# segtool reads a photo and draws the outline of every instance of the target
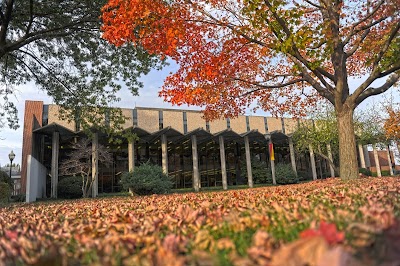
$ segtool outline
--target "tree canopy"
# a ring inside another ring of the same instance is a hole
[[[117,109],[109,109],[110,104],[119,100],[115,93],[123,87],[127,87],[135,96],[142,85],[138,79],[142,74],[146,74],[153,67],[161,67],[160,61],[155,56],[151,56],[139,46],[127,44],[117,49],[101,38],[100,27],[101,23],[100,14],[100,8],[107,2],[103,0],[90,0],[26,1],[0,0],[0,94],[3,98],[0,104],[0,112],[3,117],[8,116],[9,127],[17,127],[16,109],[10,96],[16,91],[16,86],[29,82],[33,82],[53,98],[55,103],[61,105],[66,112],[64,116],[73,119],[79,115],[82,127],[104,123],[104,119],[97,119],[107,114],[109,120],[119,121],[122,115]]]
[[[385,92],[398,81],[400,76],[400,42],[399,33],[400,23],[399,0],[382,0],[378,1],[360,0],[337,1],[329,0],[279,1],[271,0],[207,0],[201,1],[179,0],[166,1],[160,0],[109,0],[102,10],[104,38],[118,46],[128,43],[142,46],[150,53],[172,58],[180,65],[179,71],[168,76],[159,94],[173,104],[192,104],[204,107],[207,118],[238,115],[256,101],[259,108],[277,114],[287,113],[304,115],[304,107],[317,101],[322,96],[334,105],[338,121],[340,152],[341,172],[342,178],[354,178],[358,175],[353,118],[354,109],[367,98]],[[350,87],[349,79],[353,77],[363,77],[362,82],[356,87]],[[373,81],[384,79],[381,85],[376,86]]]
[[[398,107],[388,106],[387,108],[388,118],[385,120],[384,125],[385,134],[387,139],[395,141],[397,144],[398,149],[400,152],[400,108]]]

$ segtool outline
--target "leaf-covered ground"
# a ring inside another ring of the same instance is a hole
[[[400,178],[364,178],[347,182],[335,178],[305,184],[216,192],[192,193],[142,197],[119,197],[13,205],[0,209],[0,265],[30,264],[43,265],[251,265],[394,265],[400,261]]]

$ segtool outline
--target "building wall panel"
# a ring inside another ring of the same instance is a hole
[[[144,109],[137,109],[138,117],[138,127],[142,127],[141,128],[150,132],[155,132],[159,130],[159,112],[158,110]]]
[[[174,129],[182,133],[183,133],[183,111],[173,110],[164,110],[163,113],[163,124],[164,128],[170,126]]]
[[[250,116],[249,118],[250,126],[250,130],[257,129],[259,133],[266,134],[265,128],[264,117],[260,116]]]
[[[60,107],[56,105],[52,104],[50,104],[48,108],[48,124],[55,123],[56,123],[69,129],[73,131],[75,131],[75,123],[73,120],[70,122],[69,123],[68,119],[64,119],[59,117],[60,111]]]
[[[227,123],[225,118],[221,118],[216,120],[210,121],[210,132],[213,134],[224,130],[227,129]]]
[[[275,131],[278,130],[282,130],[281,118],[269,117],[267,117],[267,123],[269,132]]]
[[[43,101],[26,101],[25,104],[24,120],[23,133],[22,155],[21,178],[21,191],[26,191],[27,171],[27,165],[28,155],[32,155],[33,137],[33,130],[42,126],[43,112]]]
[[[122,125],[123,129],[129,128],[129,127],[133,126],[132,115],[132,109],[123,108],[122,110],[122,114],[125,118],[126,116],[124,124]]]
[[[236,118],[231,119],[230,121],[230,125],[233,131],[234,131],[239,134],[247,132],[246,120],[246,116],[241,115]]]
[[[296,119],[288,118],[284,118],[285,133],[288,134],[290,134],[294,132],[297,128],[298,123]]]
[[[206,130],[206,120],[202,117],[202,113],[201,112],[197,112],[189,111],[187,112],[188,132],[189,132],[196,129],[201,127],[202,128],[205,130]],[[211,123],[210,126],[211,128]]]

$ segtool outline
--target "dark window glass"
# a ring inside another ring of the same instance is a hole
[[[285,129],[284,118],[281,118],[282,131],[285,135]]]
[[[184,110],[183,115],[183,124],[184,134],[186,134],[188,130],[187,121],[187,114]]]
[[[106,127],[110,127],[110,110],[106,110],[105,115],[105,125]]]
[[[250,131],[250,125],[249,120],[249,116],[246,116],[246,125],[247,131]]]
[[[78,109],[76,109],[74,115],[75,127],[75,131],[80,131],[81,119],[80,110]]]
[[[268,128],[267,117],[264,117],[264,120],[265,130],[267,134],[269,132]]]
[[[137,109],[133,109],[132,114],[133,122],[133,126],[137,126],[138,124],[138,118]]]
[[[43,111],[42,122],[42,126],[44,126],[48,124],[48,108],[49,106],[47,105],[43,105]]]
[[[159,129],[163,129],[163,111],[159,111]]]
[[[209,121],[206,121],[206,131],[210,132],[210,125]]]
[[[227,128],[230,128],[230,118],[228,118],[226,119],[227,123]]]

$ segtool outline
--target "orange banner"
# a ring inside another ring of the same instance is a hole
[[[269,147],[270,160],[274,160],[273,161],[275,160],[274,154],[274,150],[272,142],[271,144],[270,142]]]

